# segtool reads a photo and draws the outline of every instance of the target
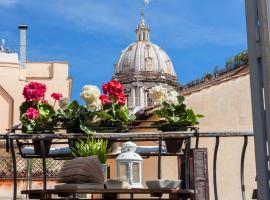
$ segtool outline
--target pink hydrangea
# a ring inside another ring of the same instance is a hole
[[[23,90],[23,94],[26,100],[26,101],[43,100],[45,95],[46,89],[46,85],[41,83],[35,82],[30,82],[29,84],[25,85],[25,86]]]
[[[28,108],[25,114],[25,117],[30,120],[36,120],[39,116],[39,111],[31,107],[29,108]]]

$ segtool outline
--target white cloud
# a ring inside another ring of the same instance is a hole
[[[72,0],[67,2],[62,0],[58,0],[52,4],[47,4],[46,6],[50,11],[71,23],[74,26],[84,31],[91,32],[101,32],[103,33],[114,34],[115,31],[120,32],[124,35],[131,29],[134,29],[131,22],[134,16],[134,13],[130,11],[132,6],[124,1],[108,1],[101,1],[97,0],[85,1]],[[139,20],[139,9],[137,9],[137,16]]]
[[[0,0],[0,7],[10,7],[16,4],[17,2],[18,4],[18,0]]]
[[[220,10],[210,14],[208,10],[215,10],[218,3],[209,9],[206,5],[201,10],[196,10],[191,6],[194,4],[187,0],[180,1],[176,0],[170,0],[165,3],[161,0],[155,0],[147,9],[145,19],[152,29],[152,33],[153,42],[159,43],[159,40],[162,40],[174,47],[186,48],[200,45],[211,44],[222,46],[236,45],[245,43],[245,25],[237,24],[232,25],[227,23],[227,21],[235,21],[239,22],[235,13],[241,13],[242,9],[239,10],[239,1],[229,0],[225,3],[228,7],[224,8],[224,11]],[[53,18],[56,23],[61,23],[61,19],[69,23],[71,27],[85,33],[94,33],[105,37],[109,36],[113,40],[119,39],[122,40],[135,38],[134,31],[135,27],[139,21],[139,9],[143,1],[109,0],[68,0],[50,0],[44,1],[28,0],[27,6],[36,9],[45,11]],[[207,20],[214,17],[216,18],[215,22],[210,23],[201,19],[202,18]],[[218,14],[225,12],[227,8],[233,14],[221,15]],[[0,2],[14,2],[17,0],[0,0]]]

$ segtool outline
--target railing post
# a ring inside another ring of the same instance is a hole
[[[190,161],[189,163],[190,156],[191,140],[191,138],[187,138],[186,141],[186,145],[184,155],[184,178],[183,185],[184,189],[190,189]]]
[[[159,142],[158,157],[158,174],[157,175],[158,179],[161,179],[161,153],[162,145],[162,141],[161,136],[158,141]]]
[[[217,157],[219,145],[219,141],[220,139],[218,135],[216,138],[215,148],[214,150],[213,165],[213,178],[214,188],[214,192],[215,200],[218,200],[217,182],[217,177],[216,173],[217,165]]]
[[[44,139],[42,139],[44,138],[40,139],[40,145],[42,158],[43,172],[43,189],[46,190],[47,188],[47,177],[46,177],[47,175],[46,170],[47,172],[46,165],[46,157]]]
[[[10,148],[12,157],[13,173],[13,200],[16,200],[17,198],[17,169],[16,156],[14,146],[14,142],[12,138],[10,141]]]
[[[244,141],[242,151],[241,157],[240,168],[240,179],[241,183],[242,199],[245,200],[246,200],[245,189],[244,173],[244,166],[245,156],[246,150],[248,143],[248,136],[244,136]]]

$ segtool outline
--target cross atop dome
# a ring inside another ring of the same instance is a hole
[[[144,8],[139,9],[141,10],[140,15],[141,13],[141,20],[135,32],[136,32],[136,41],[150,41],[150,30],[149,25],[148,27],[145,23],[144,16]]]

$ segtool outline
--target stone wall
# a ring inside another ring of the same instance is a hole
[[[202,114],[206,117],[200,120],[200,132],[215,131],[230,131],[253,132],[250,87],[249,75],[247,74],[236,78],[235,78],[190,94],[186,98],[186,102],[188,106],[193,108],[196,113]],[[240,174],[240,162],[243,143],[243,138],[221,138],[217,161],[217,176],[219,199],[224,200],[230,200],[241,199]],[[253,138],[250,137],[247,149],[245,163],[245,179],[247,195],[247,199],[251,199],[252,191],[256,186],[255,178],[256,174],[255,163],[254,144]],[[212,169],[215,138],[210,139],[206,138],[200,140],[200,147],[204,147],[208,148],[208,156],[210,188],[210,199],[214,199],[213,186],[213,173]]]

